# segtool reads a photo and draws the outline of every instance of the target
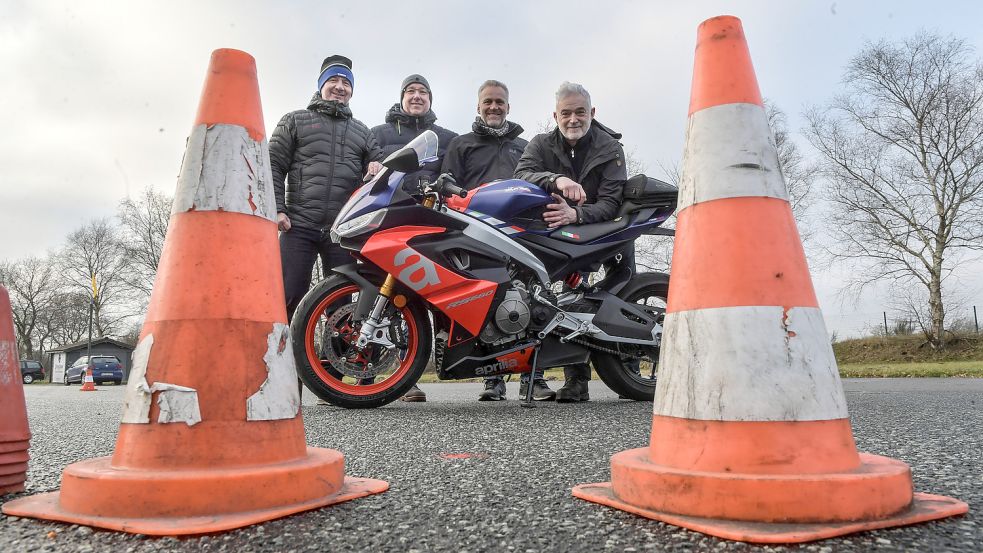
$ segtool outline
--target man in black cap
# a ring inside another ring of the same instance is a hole
[[[352,263],[352,257],[330,239],[329,230],[339,212],[365,175],[373,175],[382,169],[383,154],[375,138],[366,125],[354,118],[348,105],[355,82],[350,58],[334,54],[323,61],[317,81],[317,89],[306,109],[290,112],[282,117],[271,136],[269,147],[276,202],[284,286],[289,320],[310,286],[311,274],[316,257],[320,255],[324,268]]]
[[[425,177],[432,181],[439,175],[442,160],[450,142],[457,134],[435,124],[437,117],[432,108],[432,93],[428,80],[419,74],[412,74],[403,80],[400,91],[400,101],[394,104],[385,115],[385,123],[371,129],[385,156],[401,148],[424,131],[432,129],[438,136],[438,161],[426,165],[414,178]]]
[[[374,127],[370,130],[380,146],[385,157],[401,148],[426,130],[433,130],[438,136],[438,160],[427,164],[418,172],[407,176],[410,181],[425,178],[432,182],[439,174],[442,158],[450,142],[458,134],[434,124],[437,118],[431,108],[432,102],[432,93],[427,79],[417,73],[403,79],[400,91],[400,100],[391,107],[385,117],[385,124]],[[426,394],[415,385],[400,399],[405,401],[418,402],[426,401]]]
[[[479,87],[478,96],[477,116],[472,126],[472,132],[458,136],[451,141],[444,157],[441,172],[453,174],[459,185],[468,190],[495,180],[511,178],[528,141],[518,137],[524,131],[521,126],[506,119],[510,109],[508,87],[499,80],[487,80]],[[485,378],[484,390],[479,396],[479,401],[498,401],[506,399],[505,383],[501,375]],[[533,399],[541,401],[552,401],[556,395],[547,385],[540,370],[533,380]],[[529,373],[523,373],[520,380],[520,396],[524,398],[530,377]]]

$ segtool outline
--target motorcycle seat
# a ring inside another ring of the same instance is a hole
[[[556,229],[549,236],[554,239],[570,243],[584,244],[626,228],[628,225],[630,218],[625,216],[620,216],[611,221],[597,223],[577,225],[567,225]]]

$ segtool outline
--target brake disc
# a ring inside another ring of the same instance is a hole
[[[323,336],[323,356],[334,369],[343,374],[358,379],[373,378],[392,369],[398,361],[394,349],[382,349],[376,344],[368,344],[361,352],[351,343],[352,337],[357,336],[357,329],[353,329],[354,333],[349,336],[342,336],[338,330],[339,323],[346,319],[350,320],[356,306],[353,302],[337,308],[325,321],[325,328]],[[392,334],[392,325],[390,325],[390,334]]]

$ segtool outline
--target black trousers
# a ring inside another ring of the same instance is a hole
[[[606,274],[613,274],[618,281],[623,280],[626,282],[632,278],[637,271],[635,263],[635,253],[634,242],[630,242],[621,253],[622,257],[621,262],[617,265],[611,264],[605,264],[605,270]],[[582,363],[564,367],[564,376],[565,380],[591,380],[591,369],[589,363]]]
[[[349,252],[330,240],[328,233],[319,230],[296,227],[292,227],[289,231],[281,232],[279,237],[283,278],[288,320],[290,321],[300,301],[310,288],[313,268],[316,259],[319,255],[326,274],[332,267],[346,265],[356,261]]]

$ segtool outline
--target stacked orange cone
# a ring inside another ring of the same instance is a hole
[[[69,522],[150,535],[185,535],[226,530],[387,490],[385,481],[344,477],[344,456],[336,450],[306,447],[300,400],[286,317],[275,217],[273,187],[254,59],[237,50],[218,50],[213,53],[194,128],[188,141],[160,266],[126,390],[119,435],[113,456],[78,462],[64,469],[61,491],[6,503],[3,513]]]
[[[955,499],[913,492],[909,466],[899,461],[856,451],[837,368],[801,246],[740,21],[726,15],[703,22],[699,29],[670,288],[650,447],[621,452],[611,457],[612,482],[575,487],[574,496],[723,538],[762,543],[786,543],[808,541],[860,531],[909,524],[967,512],[969,506]]]
[[[97,391],[92,374],[86,369],[83,373],[83,384],[79,391]]]
[[[29,441],[31,436],[28,424],[27,413],[11,307],[7,290],[0,285],[0,495],[22,491],[25,487],[26,474],[29,457]]]

